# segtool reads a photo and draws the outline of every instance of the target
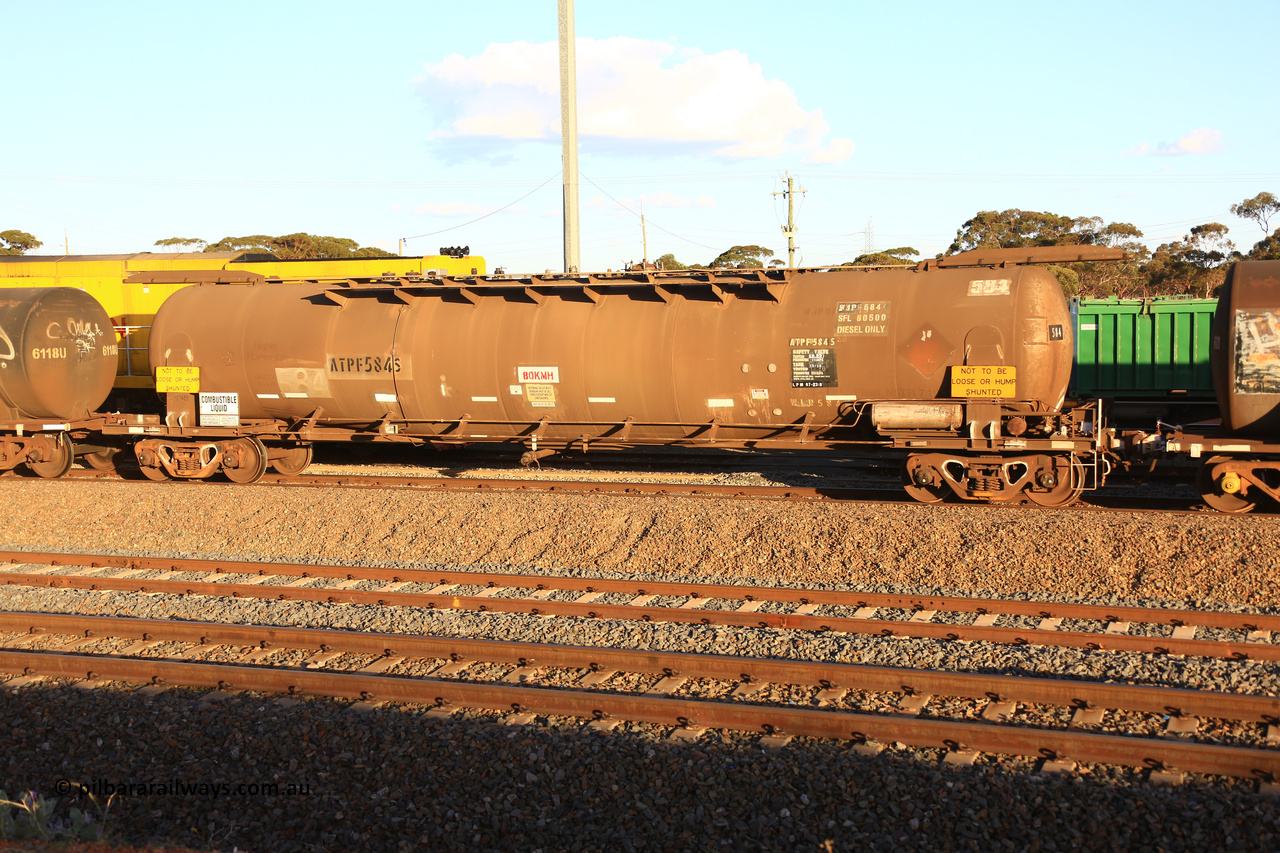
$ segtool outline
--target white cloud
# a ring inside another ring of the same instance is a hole
[[[855,146],[852,140],[844,138],[833,138],[830,145],[825,148],[819,148],[804,157],[804,162],[812,164],[844,162],[854,154]]]
[[[827,137],[830,129],[821,109],[804,111],[792,89],[780,80],[765,78],[761,66],[736,49],[709,54],[667,43],[624,37],[577,40],[578,116],[584,147],[593,143],[612,149],[622,148],[650,154],[698,152],[729,160],[778,157],[799,152],[810,163],[841,162],[854,153],[853,140]],[[465,57],[456,54],[430,66],[414,82],[442,125],[429,138],[459,155],[491,153],[497,142],[504,148],[522,140],[558,141],[560,134],[558,43],[515,42],[489,45],[480,55]]]
[[[1221,132],[1208,127],[1204,127],[1195,130],[1180,139],[1168,153],[1173,154],[1199,154],[1214,153],[1221,150]]]
[[[1178,156],[1216,153],[1222,149],[1221,140],[1222,132],[1208,127],[1202,127],[1187,134],[1174,143],[1162,142],[1155,146],[1144,142],[1124,153],[1134,156]]]

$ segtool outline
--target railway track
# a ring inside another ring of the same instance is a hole
[[[598,619],[613,619],[847,633],[876,636],[1061,647],[1244,660],[1280,660],[1280,646],[1271,641],[1280,629],[1280,615],[964,597],[923,596],[763,586],[575,578],[550,575],[134,557],[100,554],[0,551],[0,584],[51,588],[391,606]],[[46,567],[33,572],[20,569],[35,563]]]
[[[1275,697],[1044,678],[960,673],[847,664],[344,631],[28,613],[0,613],[0,671],[16,676],[5,684],[12,690],[41,678],[128,682],[157,690],[177,686],[298,696],[309,695],[426,706],[439,716],[470,707],[505,713],[509,722],[528,722],[538,715],[577,717],[605,730],[623,720],[673,727],[675,736],[689,738],[709,727],[762,733],[776,745],[796,736],[844,739],[874,751],[889,743],[944,750],[952,762],[970,762],[978,752],[1043,758],[1065,768],[1072,762],[1122,764],[1165,773],[1197,772],[1255,779],[1270,784],[1280,777],[1280,749],[1275,748],[1280,700]],[[1100,731],[1105,724],[1150,734],[1152,717],[1165,724],[1158,737]],[[1206,718],[1227,723],[1202,740],[1195,733]]]
[[[628,497],[660,496],[750,500],[806,501],[811,502],[836,501],[900,504],[917,504],[896,485],[850,487],[846,486],[735,485],[711,483],[712,475],[674,475],[686,480],[703,477],[696,483],[641,480],[614,472],[602,473],[591,479],[534,478],[528,475],[512,476],[506,472],[495,472],[494,476],[474,477],[398,475],[390,474],[311,474],[293,475],[267,474],[255,485],[324,488],[399,489],[447,493],[541,493]],[[1208,511],[1199,498],[1091,494],[1065,507],[1043,507],[1026,500],[968,505],[1005,507],[1020,510],[1122,512],[1198,513]],[[64,478],[92,482],[116,482],[135,479],[123,473],[73,468]],[[168,481],[160,485],[187,487],[217,485],[210,481]]]

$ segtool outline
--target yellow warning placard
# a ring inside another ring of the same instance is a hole
[[[156,370],[156,391],[160,393],[194,393],[199,392],[199,367],[159,366]]]
[[[1012,366],[964,366],[956,365],[951,367],[951,396],[973,398],[1011,398],[1016,396],[1016,368]]]

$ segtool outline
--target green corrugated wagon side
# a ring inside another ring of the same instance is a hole
[[[1145,299],[1073,299],[1071,307],[1075,330],[1076,356],[1071,388],[1074,396],[1131,399],[1215,400],[1210,367],[1211,324],[1218,300],[1169,297]]]

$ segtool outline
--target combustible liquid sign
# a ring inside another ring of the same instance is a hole
[[[1016,396],[1016,368],[1012,366],[964,366],[956,365],[951,367],[951,396],[965,398],[1011,398]]]
[[[199,393],[200,426],[227,426],[232,427],[239,426],[239,414],[238,393]]]

